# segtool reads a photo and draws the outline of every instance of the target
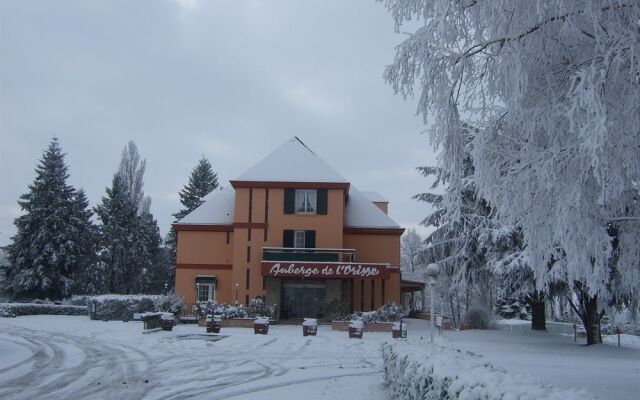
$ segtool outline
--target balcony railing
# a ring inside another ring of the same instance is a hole
[[[355,262],[356,251],[352,249],[338,249],[316,248],[294,248],[272,247],[263,247],[263,261],[285,261],[308,262]]]

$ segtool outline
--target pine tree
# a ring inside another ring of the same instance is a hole
[[[114,176],[111,188],[107,188],[106,193],[96,211],[101,223],[100,230],[101,244],[99,269],[109,271],[107,288],[112,292],[129,294],[133,293],[160,292],[165,282],[160,283],[166,276],[166,259],[158,226],[150,211],[151,199],[144,195],[143,180],[146,163],[140,156],[134,142],[129,142],[123,151],[119,169]]]
[[[210,162],[203,156],[199,161],[197,165],[192,171],[188,182],[179,193],[181,203],[184,207],[173,215],[177,221],[183,218],[202,204],[204,197],[219,187],[217,175],[213,170]],[[177,237],[175,230],[171,228],[166,238],[165,242],[170,264],[173,268],[167,277],[169,282],[174,282],[175,271],[174,269],[176,261]]]
[[[130,200],[126,187],[119,174],[114,174],[111,188],[106,188],[106,195],[102,198],[101,203],[94,209],[101,222],[100,231],[100,260],[108,271],[107,285],[110,292],[115,293],[134,293],[137,279],[132,269],[136,267],[135,263],[139,249],[135,239],[135,230],[137,226],[136,210]]]
[[[74,294],[100,294],[106,291],[104,272],[99,269],[97,254],[98,244],[98,230],[92,221],[93,212],[89,207],[89,203],[84,191],[80,189],[76,193],[73,199],[72,218],[71,222],[74,228],[75,240],[75,251],[73,256],[78,266],[73,275],[74,285]]]
[[[202,204],[203,198],[214,190],[219,186],[216,173],[212,169],[210,162],[203,156],[199,161],[198,165],[194,168],[189,178],[188,184],[183,187],[179,194],[183,209],[172,215],[178,220],[183,218]]]
[[[82,259],[82,244],[77,242],[79,236],[76,216],[74,216],[76,192],[73,187],[67,184],[68,171],[58,139],[54,137],[46,150],[36,169],[36,176],[27,193],[21,196],[18,202],[25,214],[14,220],[18,231],[7,248],[10,266],[7,271],[7,287],[12,296],[19,298],[44,298],[59,299],[69,295],[73,285],[72,277],[76,272]]]

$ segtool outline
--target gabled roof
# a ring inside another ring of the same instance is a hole
[[[368,198],[314,153],[298,138],[294,137],[274,151],[237,179],[231,182],[232,186],[208,195],[203,204],[174,225],[177,230],[179,226],[185,230],[197,230],[198,226],[208,225],[215,230],[234,229],[235,187],[259,187],[261,183],[282,183],[281,187],[299,188],[295,184],[311,183],[310,188],[322,187],[348,191],[344,213],[344,227],[355,233],[365,230],[374,231],[383,231],[387,234],[401,234],[403,230],[395,221],[377,207],[373,202],[387,201],[375,192],[374,198]]]
[[[234,181],[231,181],[232,185],[237,182],[292,182],[303,183],[307,182],[318,183],[335,183],[348,184],[349,182],[313,152],[297,137],[293,137],[281,146],[268,155]]]
[[[230,225],[234,222],[235,196],[235,189],[228,187],[213,192],[205,197],[202,204],[186,216],[177,222],[177,224],[196,224],[219,225]]]
[[[350,228],[396,229],[402,229],[397,223],[381,210],[369,199],[361,192],[351,185],[349,192],[349,196],[346,205],[344,215],[344,226]]]

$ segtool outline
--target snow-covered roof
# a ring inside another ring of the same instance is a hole
[[[221,190],[215,191],[204,198],[204,203],[197,208],[178,222],[180,224],[199,224],[228,225],[233,224],[235,203],[235,190],[231,187],[226,187]]]
[[[369,200],[364,194],[351,185],[349,191],[349,196],[346,205],[344,215],[345,215],[344,226],[347,227],[370,228],[395,229],[401,228],[398,224]]]
[[[239,177],[236,181],[261,182],[296,182],[341,183],[348,184],[350,183],[316,155],[298,138],[294,137],[278,148],[248,171]],[[349,184],[349,192],[344,213],[344,226],[350,228],[396,229],[401,228],[397,223],[375,205],[373,201],[387,202],[382,196],[375,192],[368,192],[373,198],[367,196]],[[232,225],[234,221],[235,191],[233,187],[229,187],[215,192],[206,197],[203,204],[178,222],[177,224]]]
[[[388,203],[388,200],[383,197],[380,193],[373,191],[362,191],[361,193],[368,199],[372,202],[377,202]]]
[[[281,146],[268,155],[246,172],[236,179],[236,181],[281,182],[312,182],[335,183],[348,183],[348,181],[314,153],[297,137],[293,137]]]

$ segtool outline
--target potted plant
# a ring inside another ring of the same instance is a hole
[[[261,317],[257,317],[254,322],[254,334],[267,334],[268,332],[269,327],[269,323],[268,319]]]
[[[305,318],[302,324],[303,330],[303,336],[316,336],[317,332],[317,320],[315,319],[309,318]]]
[[[358,338],[362,339],[363,337],[364,325],[363,321],[359,320],[354,320],[356,321],[350,321],[349,326],[349,338]]]
[[[169,313],[163,313],[160,317],[160,326],[163,330],[168,331],[172,331],[173,327],[175,323],[175,317],[173,314]]]

